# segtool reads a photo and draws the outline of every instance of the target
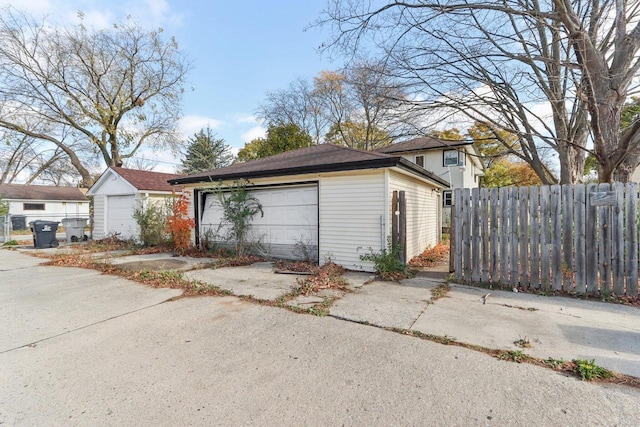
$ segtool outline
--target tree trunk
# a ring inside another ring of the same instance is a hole
[[[570,184],[581,183],[583,178],[585,161],[586,160],[585,153],[582,149],[574,147],[572,144],[558,143],[558,150],[560,166],[560,184]]]

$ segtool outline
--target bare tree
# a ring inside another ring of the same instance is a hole
[[[287,89],[268,93],[265,101],[258,110],[258,116],[268,123],[280,126],[294,124],[312,136],[316,144],[325,141],[340,143],[354,148],[369,149],[390,143],[393,139],[407,134],[407,129],[414,127],[412,113],[405,106],[407,99],[404,89],[380,63],[359,59],[344,69],[336,71],[323,70],[310,82],[297,78]]]
[[[323,136],[327,130],[328,121],[326,116],[323,112],[320,100],[315,92],[312,84],[307,80],[299,78],[290,83],[287,89],[273,91],[266,94],[266,99],[259,107],[257,113],[258,118],[262,119],[266,122],[278,126],[285,126],[289,124],[294,124],[311,136],[316,144],[321,143]]]
[[[530,164],[544,183],[555,182],[558,177],[551,176],[541,159],[540,147],[547,147],[557,151],[560,164],[560,183],[577,182],[582,178],[590,118],[595,148],[603,168],[616,169],[637,145],[632,138],[623,139],[622,144],[612,137],[619,123],[619,108],[626,98],[631,78],[636,72],[637,30],[626,32],[626,23],[637,19],[637,2],[627,11],[624,1],[555,1],[549,2],[509,0],[375,2],[364,4],[342,0],[331,0],[319,24],[333,26],[334,38],[325,48],[357,51],[364,44],[377,47],[416,95],[415,106],[430,112],[438,111],[471,122],[480,122],[518,135],[520,148],[512,153]],[[607,141],[599,137],[596,124],[598,108],[609,111]],[[597,87],[609,94],[594,95],[586,90],[595,72],[599,78]],[[605,171],[600,180],[610,180]],[[585,60],[585,51],[590,53],[590,59]]]
[[[174,137],[175,126],[180,115],[180,104],[185,76],[189,69],[189,63],[179,51],[175,40],[163,41],[162,31],[146,31],[129,19],[105,30],[90,30],[81,25],[71,28],[49,26],[13,9],[5,9],[0,15],[0,127],[54,144],[62,150],[82,177],[85,185],[90,185],[93,179],[83,159],[69,144],[87,142],[99,153],[108,166],[122,166],[123,160],[134,156],[143,145],[167,146],[177,143],[178,139]]]
[[[77,185],[79,177],[61,149],[55,145],[14,132],[5,131],[0,139],[0,183],[13,183],[19,180],[25,181],[27,185],[39,180],[52,182],[50,178],[44,179],[45,175],[58,175],[57,182],[63,182],[67,185]],[[79,152],[83,151],[81,147],[73,146]]]

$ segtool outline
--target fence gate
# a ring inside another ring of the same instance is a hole
[[[469,283],[491,283],[539,289],[562,290],[569,292],[638,295],[638,183],[616,184],[585,184],[530,187],[511,187],[487,189],[456,189],[454,193],[453,265],[457,279]]]

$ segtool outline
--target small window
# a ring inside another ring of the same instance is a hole
[[[445,192],[444,190],[442,194],[443,198],[443,206],[452,206],[452,191],[450,190],[446,190]]]
[[[424,168],[424,155],[417,155],[416,157],[415,155],[415,159],[414,163],[419,166]]]
[[[458,154],[457,150],[446,150],[448,151],[444,151],[444,166],[457,166],[458,164]]]
[[[45,204],[43,203],[23,203],[23,210],[25,211],[29,210],[33,211],[35,210],[40,211],[44,211],[45,209]]]

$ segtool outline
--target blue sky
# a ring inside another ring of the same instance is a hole
[[[119,17],[129,15],[148,28],[162,27],[167,36],[175,36],[181,49],[193,62],[194,68],[190,74],[183,103],[184,117],[180,125],[181,132],[189,136],[208,125],[236,151],[252,139],[264,135],[264,130],[254,115],[266,92],[284,88],[297,77],[310,78],[322,70],[339,68],[341,64],[332,62],[318,54],[316,49],[329,35],[316,29],[304,31],[305,27],[317,18],[325,4],[324,0],[245,0],[241,1],[217,0],[29,0],[0,0],[0,5],[10,5],[36,15],[47,15],[50,20],[73,24],[77,22],[77,10],[83,11],[86,25],[108,26]],[[178,163],[172,153],[156,153],[146,152],[144,158],[161,161],[154,170],[172,170],[172,163]]]

